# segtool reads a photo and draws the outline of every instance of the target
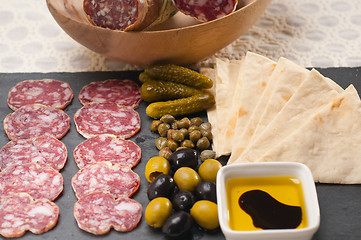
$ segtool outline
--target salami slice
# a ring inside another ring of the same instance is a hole
[[[166,20],[177,12],[177,9],[173,5],[171,0],[123,0],[119,1],[109,0],[84,0],[84,10],[87,15],[90,22],[97,26],[114,30],[122,30],[126,31],[135,30],[142,30],[148,26],[158,24]]]
[[[101,134],[112,134],[125,139],[130,137],[134,135],[139,131],[141,126],[139,114],[135,110],[130,107],[119,105],[115,103],[89,103],[77,111],[74,116],[75,122],[78,132],[86,138],[94,137]]]
[[[62,175],[51,167],[41,167],[35,163],[29,163],[27,164],[19,165],[15,165],[5,168],[0,174],[0,197],[16,193],[23,192],[27,193],[35,199],[39,199],[43,198],[51,200],[55,200],[62,191],[63,189],[63,179]]]
[[[44,135],[53,136],[60,139],[67,133],[70,127],[70,117],[63,111],[52,108],[39,104],[33,104],[29,105],[26,105],[20,108],[13,113],[9,114],[4,120],[4,128],[7,135],[10,140],[29,139],[35,137]]]
[[[20,237],[24,235],[26,231],[30,231],[35,234],[40,234],[48,231],[56,225],[59,215],[59,209],[56,204],[46,199],[42,199],[34,200],[28,193],[18,193],[1,198],[0,199],[0,234],[4,237],[9,238]]]
[[[129,106],[134,108],[138,107],[140,102],[142,99],[140,93],[140,87],[134,82],[130,80],[124,80],[110,79],[105,81],[99,82],[93,82],[83,87],[79,95],[80,102],[84,105],[93,102],[98,102],[103,103],[107,102],[112,103],[116,103],[120,105]]]
[[[48,166],[54,168],[55,170],[59,170],[63,168],[66,162],[67,158],[67,150],[65,144],[53,137],[44,135],[30,139],[24,140],[16,140],[8,142],[0,151],[0,169],[3,169],[9,166],[14,165],[19,165],[32,162],[37,163],[41,166],[45,167]]]
[[[74,150],[73,154],[76,162],[79,168],[98,162],[104,161],[108,161],[114,164],[124,166],[133,167],[139,163],[141,156],[141,151],[140,147],[133,142],[129,140],[125,140],[115,136],[107,134],[103,134],[95,137],[90,138],[83,142],[78,145]]]
[[[68,105],[69,105],[73,98],[73,92],[68,83],[62,81],[51,79],[44,79],[42,80],[28,80],[21,82],[17,84],[10,90],[8,94],[8,98],[7,102],[9,107],[14,111],[21,107],[25,105],[39,103],[53,108],[60,109],[64,109]]]
[[[78,199],[83,197],[88,194],[100,191],[109,191],[113,196],[117,198],[122,197],[129,197],[138,190],[140,182],[140,177],[128,167],[116,165],[113,165],[109,162],[101,162],[92,164],[85,167],[80,170],[74,175],[72,179],[72,183],[73,189]]]
[[[202,22],[205,22],[217,19],[227,15],[233,12],[236,8],[238,0],[200,0],[196,1],[192,0],[173,0],[174,3],[178,10],[187,15],[189,15]]]
[[[85,196],[77,201],[74,206],[74,216],[80,229],[98,235],[107,233],[112,227],[117,231],[125,232],[133,230],[139,224],[142,214],[142,205],[138,202],[129,198],[122,198],[116,199],[108,192],[97,192]]]

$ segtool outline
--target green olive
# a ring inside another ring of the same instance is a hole
[[[175,151],[178,147],[179,146],[177,142],[176,141],[172,139],[168,139],[167,142],[167,144],[169,148],[171,151]]]
[[[172,152],[169,147],[166,147],[162,148],[159,152],[159,156],[162,157],[163,157],[168,160],[169,156],[173,153]]]
[[[174,176],[174,180],[176,183],[179,189],[179,190],[183,190],[190,191],[191,192],[195,190],[196,186],[200,183],[201,179],[197,172],[193,169],[189,167],[181,167],[175,172]]]
[[[146,179],[150,182],[151,182],[158,176],[162,174],[169,174],[170,170],[170,165],[168,161],[168,160],[163,157],[157,156],[150,158],[147,163],[145,169],[145,173]]]
[[[187,139],[182,142],[181,143],[182,148],[183,147],[190,148],[194,148],[195,147],[194,143],[190,140]]]
[[[199,126],[200,130],[211,130],[212,128],[210,123],[208,122],[204,122],[206,123],[203,123]]]
[[[199,126],[203,123],[203,120],[199,117],[195,117],[190,120],[192,125]]]
[[[172,139],[178,142],[182,142],[184,140],[184,136],[182,132],[179,130],[174,130],[172,133]]]
[[[167,147],[167,139],[164,137],[160,137],[155,140],[155,144],[158,150],[160,150],[164,148],[165,147]]]
[[[203,137],[198,140],[196,145],[197,147],[198,148],[202,150],[204,150],[210,147],[210,142],[207,137]]]
[[[166,137],[167,135],[168,130],[170,129],[170,125],[166,123],[161,123],[158,127],[158,132],[161,137]]]
[[[200,200],[195,203],[191,209],[190,212],[191,215],[198,225],[206,229],[210,230],[215,229],[219,227],[217,204],[208,200]]]
[[[178,128],[189,128],[191,124],[191,121],[186,117],[182,119],[177,122]]]
[[[195,143],[199,140],[202,136],[201,132],[199,130],[195,130],[191,132],[190,131],[189,138],[190,140]]]
[[[185,139],[188,138],[189,134],[188,129],[184,128],[182,128],[178,130],[183,134],[183,135]]]
[[[167,198],[163,197],[158,197],[149,202],[149,203],[146,208],[145,213],[145,219],[146,221],[151,227],[158,228],[162,227],[166,221],[172,213],[172,205],[171,201]]]
[[[168,114],[163,115],[160,119],[160,121],[161,121],[168,124],[172,124],[175,120],[175,119],[172,115]]]
[[[201,160],[202,162],[208,159],[214,159],[216,158],[216,154],[215,151],[211,150],[203,150],[200,155]]]
[[[151,127],[150,128],[152,132],[157,132],[158,130],[159,125],[162,123],[160,120],[153,120],[151,124]]]
[[[222,167],[222,164],[218,161],[214,159],[206,159],[199,167],[198,172],[203,181],[207,181],[216,182],[216,178],[218,170]]]

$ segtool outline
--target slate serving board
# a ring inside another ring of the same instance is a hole
[[[158,135],[149,131],[152,119],[145,114],[146,103],[142,102],[137,110],[141,117],[142,128],[139,133],[130,139],[140,146],[142,150],[142,158],[139,164],[133,169],[141,177],[141,184],[139,190],[131,197],[143,204],[143,217],[137,228],[130,232],[122,233],[111,230],[107,235],[96,236],[79,229],[73,215],[73,208],[76,198],[71,186],[71,179],[78,170],[72,154],[75,147],[85,140],[76,130],[73,118],[76,111],[82,106],[77,97],[82,87],[93,81],[100,81],[113,78],[133,80],[140,84],[137,78],[140,72],[134,71],[124,72],[90,72],[68,73],[0,73],[0,120],[2,124],[6,115],[13,112],[7,105],[7,93],[18,82],[29,79],[37,79],[52,78],[68,82],[74,93],[74,100],[64,111],[72,118],[70,131],[61,140],[67,146],[68,158],[66,165],[61,171],[64,179],[64,191],[55,202],[60,207],[60,215],[58,223],[53,229],[46,233],[37,235],[28,232],[20,239],[75,239],[79,240],[86,239],[135,239],[139,240],[168,239],[160,232],[149,227],[144,219],[144,211],[149,201],[146,194],[148,183],[144,175],[144,171],[147,160],[152,157],[158,155],[154,142]],[[321,225],[313,240],[361,239],[361,185],[350,185],[316,184],[321,212]],[[345,88],[350,84],[354,85],[361,94],[361,68],[326,68],[328,69],[317,69],[324,75],[331,78]],[[208,232],[194,227],[191,234],[185,237],[192,240],[205,239],[225,239],[220,230]],[[0,132],[0,148],[9,141],[2,126]],[[206,113],[198,114],[205,119]]]

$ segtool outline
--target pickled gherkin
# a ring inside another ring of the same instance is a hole
[[[152,78],[146,73],[145,72],[141,72],[138,78],[139,78],[140,82],[144,83],[151,80],[157,80]]]
[[[165,81],[170,81],[184,84],[193,87],[200,89],[209,88],[213,87],[213,81],[209,78],[204,75],[190,69],[176,65],[170,64],[154,64],[147,67],[144,72],[152,78]]]
[[[147,115],[153,118],[159,118],[166,114],[170,114],[174,116],[180,116],[194,113],[199,112],[205,110],[215,104],[214,96],[208,93],[201,93],[203,94],[198,94],[190,97],[184,98],[163,102],[159,102],[151,103],[146,109]]]
[[[148,102],[171,100],[188,97],[199,94],[203,94],[203,91],[178,83],[165,81],[161,81],[149,80],[142,84],[141,89],[141,95],[142,99]]]

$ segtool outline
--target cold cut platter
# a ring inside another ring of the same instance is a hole
[[[139,224],[130,232],[119,232],[112,229],[105,235],[97,236],[84,231],[79,228],[73,213],[75,203],[77,199],[72,187],[72,179],[80,169],[73,155],[74,148],[87,139],[78,133],[74,119],[75,113],[83,106],[79,101],[78,96],[84,86],[95,81],[103,81],[109,79],[129,79],[140,85],[138,78],[140,72],[134,71],[128,72],[57,73],[26,73],[0,74],[0,121],[4,122],[5,117],[14,111],[7,106],[8,93],[17,83],[31,79],[56,79],[69,83],[74,95],[74,100],[63,110],[70,118],[70,129],[61,140],[67,148],[68,156],[65,166],[60,170],[64,183],[62,192],[54,202],[59,206],[59,219],[54,228],[40,235],[36,235],[29,232],[25,233],[22,239],[104,239],[169,239],[159,231],[149,226],[144,219],[144,212],[148,203],[147,192],[148,183],[144,173],[147,161],[152,157],[158,155],[158,151],[155,145],[155,140],[160,136],[150,131],[152,119],[146,115],[145,110],[148,104],[143,100],[135,110],[139,115],[142,129],[129,138],[141,148],[141,158],[138,164],[132,169],[140,178],[139,189],[130,197],[142,205],[142,217]],[[359,239],[361,235],[359,224],[361,220],[361,206],[358,201],[361,197],[360,185],[316,184],[321,214],[321,225],[313,239]],[[361,68],[330,68],[328,69],[317,69],[325,76],[331,78],[342,87],[346,88],[349,84],[353,84],[357,90],[361,93],[361,83],[359,79]],[[224,239],[224,235],[219,229],[207,231],[194,226],[187,239]],[[4,146],[10,141],[3,127],[0,133],[0,147]],[[197,115],[206,120],[206,111]]]

